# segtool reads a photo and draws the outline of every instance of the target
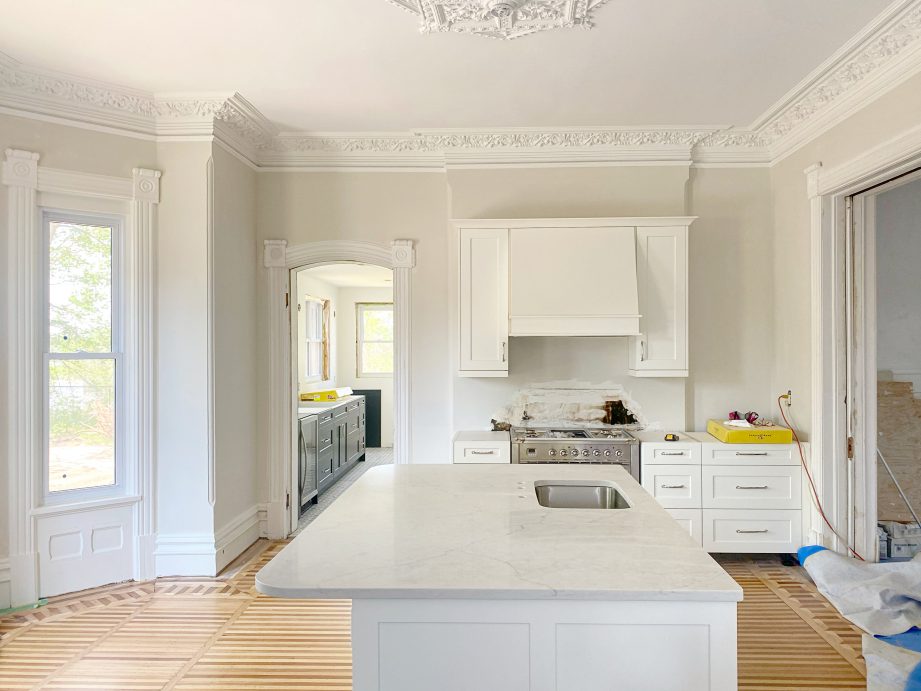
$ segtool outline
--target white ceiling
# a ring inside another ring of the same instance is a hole
[[[153,92],[240,92],[282,129],[308,131],[407,130],[418,128],[649,125],[748,125],[887,6],[891,0],[610,0],[595,12],[595,28],[559,30],[508,41],[453,34],[419,35],[418,18],[382,0],[165,0],[144,4],[114,0],[30,0],[0,0],[0,50],[21,62]]]
[[[370,265],[355,263],[343,263],[309,268],[302,271],[311,277],[325,282],[338,288],[392,288],[392,270],[386,268]]]

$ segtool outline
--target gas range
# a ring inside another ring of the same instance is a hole
[[[559,427],[511,427],[512,463],[528,463],[551,464],[563,463],[596,464],[618,464],[623,466],[639,481],[639,441],[624,429],[615,427],[595,428]]]

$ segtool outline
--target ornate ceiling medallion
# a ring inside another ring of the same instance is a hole
[[[443,32],[467,33],[502,39],[512,39],[545,30],[576,27],[590,28],[592,11],[608,0],[387,0],[390,2],[420,17],[420,29],[421,33]]]

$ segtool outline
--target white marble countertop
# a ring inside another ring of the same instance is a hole
[[[314,414],[340,406],[361,398],[359,395],[347,395],[335,401],[299,401],[298,406],[298,410],[299,414]]]
[[[739,601],[743,590],[620,466],[509,465],[402,465],[373,467],[257,574],[256,589],[268,595],[295,598],[417,598]],[[544,508],[538,503],[534,489],[535,480],[610,480],[622,491],[632,508],[607,510]]]

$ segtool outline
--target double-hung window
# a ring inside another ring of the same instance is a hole
[[[393,303],[358,303],[356,307],[357,313],[357,359],[358,377],[377,377],[392,376],[394,356],[393,343]]]
[[[120,218],[46,210],[43,214],[44,269],[44,432],[45,448],[43,468],[45,496],[52,501],[67,497],[105,495],[117,493],[123,485],[121,442],[121,402],[122,322],[120,310],[122,224]]]
[[[304,299],[305,319],[305,360],[304,377],[305,381],[320,381],[329,379],[329,342],[328,325],[329,301],[308,296]]]

